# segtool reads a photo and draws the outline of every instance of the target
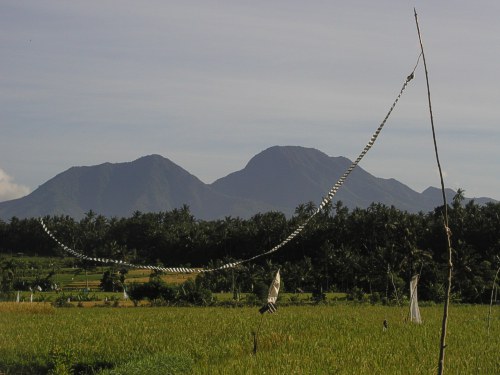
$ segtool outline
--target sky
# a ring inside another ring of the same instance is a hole
[[[327,154],[355,159],[385,116],[420,54],[413,9],[417,10],[427,63],[438,149],[446,187],[464,189],[467,197],[489,197],[500,200],[500,82],[498,69],[500,58],[500,4],[499,0],[377,1],[220,0],[102,1],[35,1],[1,0],[0,13],[0,202],[24,196],[68,167],[132,161],[144,155],[161,154],[208,184],[244,167],[253,156],[273,145],[294,145],[315,148]],[[423,63],[419,65],[414,76],[373,148],[359,165],[377,177],[394,178],[420,192],[430,186],[440,186],[433,145]]]

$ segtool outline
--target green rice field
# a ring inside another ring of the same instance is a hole
[[[0,374],[84,373],[91,374],[356,374],[432,374],[437,372],[442,306],[420,307],[424,323],[420,325],[405,322],[406,309],[340,302],[326,306],[283,306],[274,314],[259,315],[257,308],[189,307],[55,308],[46,303],[0,303]],[[500,374],[500,306],[493,306],[489,335],[487,329],[489,306],[452,305],[450,309],[445,368],[445,374]],[[258,329],[258,352],[254,356],[252,333]],[[384,318],[389,322],[388,331],[382,331]]]

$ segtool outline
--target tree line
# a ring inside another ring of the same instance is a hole
[[[199,274],[195,284],[212,291],[254,292],[267,286],[277,268],[281,269],[284,290],[292,292],[312,291],[319,295],[327,291],[355,292],[387,297],[407,291],[410,278],[415,274],[420,274],[419,297],[425,300],[443,301],[446,273],[446,238],[442,215],[444,207],[438,207],[431,212],[414,214],[381,204],[375,203],[365,209],[358,208],[350,210],[339,201],[329,205],[311,219],[301,234],[273,254],[228,270]],[[186,206],[166,212],[150,213],[136,212],[129,218],[108,218],[91,211],[78,221],[68,216],[46,216],[44,221],[57,238],[68,246],[89,256],[119,259],[132,263],[162,265],[173,267],[214,267],[234,260],[245,259],[269,250],[284,239],[315,211],[315,205],[310,202],[297,207],[291,219],[279,212],[258,213],[249,219],[230,217],[217,220],[197,220]],[[500,203],[477,204],[473,201],[463,204],[463,191],[459,190],[449,208],[449,225],[452,235],[454,277],[453,282],[453,298],[458,301],[474,303],[488,302],[495,273],[500,264]],[[43,230],[37,218],[21,219],[14,217],[9,221],[0,221],[0,253],[9,255],[68,256]],[[72,258],[75,265],[84,268],[92,267],[91,262]]]

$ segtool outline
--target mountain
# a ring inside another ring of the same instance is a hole
[[[197,178],[169,160],[158,155],[150,155],[131,162],[113,164],[109,163],[88,167],[73,167],[51,179],[27,196],[19,199],[0,203],[0,217],[6,219],[15,216],[21,218],[48,215],[67,215],[80,219],[89,209],[106,216],[126,217],[131,215],[134,211],[149,212],[168,211],[186,204],[190,206],[191,211],[197,218],[206,219],[223,216],[226,210],[244,215],[249,208],[260,207],[258,203],[225,196],[213,190]]]
[[[228,195],[262,201],[278,210],[290,215],[297,205],[311,201],[317,203],[322,199],[350,165],[352,161],[343,157],[331,157],[315,149],[292,146],[275,146],[264,151],[252,158],[244,169],[233,173],[216,181],[212,185],[215,189]],[[435,208],[431,202],[424,202],[420,195],[405,185],[393,179],[388,180],[375,177],[359,167],[354,170],[336,195],[334,200],[340,200],[348,207],[367,207],[373,202],[379,202],[389,205],[393,205],[404,210],[413,211],[426,210]]]
[[[422,196],[426,198],[431,204],[434,202],[441,202],[443,201],[441,188],[439,189],[434,187],[430,187],[422,192]],[[489,202],[496,202],[495,200],[490,198],[484,197],[477,198],[464,198],[463,205],[469,202],[472,200],[479,205],[483,205]],[[451,202],[456,193],[453,189],[445,188],[445,195],[448,202]]]
[[[68,215],[79,220],[89,209],[109,217],[129,217],[134,211],[149,212],[168,211],[186,204],[196,218],[208,220],[228,216],[247,218],[259,212],[280,211],[290,217],[299,204],[311,201],[318,204],[352,162],[343,157],[331,157],[315,149],[295,146],[275,146],[265,150],[253,157],[243,169],[217,180],[210,185],[205,183],[168,159],[158,155],[146,156],[130,162],[112,164],[108,163],[87,167],[73,167],[59,174],[25,197],[0,203],[0,218],[7,220],[14,216],[19,218],[49,215]],[[334,199],[340,200],[349,208],[368,207],[373,201],[391,205],[410,212],[431,211],[442,202],[441,190],[431,187],[420,193],[393,179],[377,178],[358,166],[351,174]],[[447,199],[451,200],[456,192],[447,189]],[[485,203],[489,198],[482,198],[478,203]]]

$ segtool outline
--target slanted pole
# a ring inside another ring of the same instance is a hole
[[[443,217],[445,234],[447,239],[448,261],[447,265],[448,273],[447,284],[442,323],[440,343],[440,350],[438,368],[438,374],[441,375],[444,373],[444,362],[446,343],[447,325],[451,292],[452,274],[453,268],[452,259],[451,234],[448,224],[447,204],[443,176],[439,158],[432,109],[428,72],[423,45],[418,20],[416,9],[414,7],[414,13],[419,40],[420,44],[426,79],[428,103],[433,139],[434,143],[435,155],[440,178],[443,201],[444,213]]]

